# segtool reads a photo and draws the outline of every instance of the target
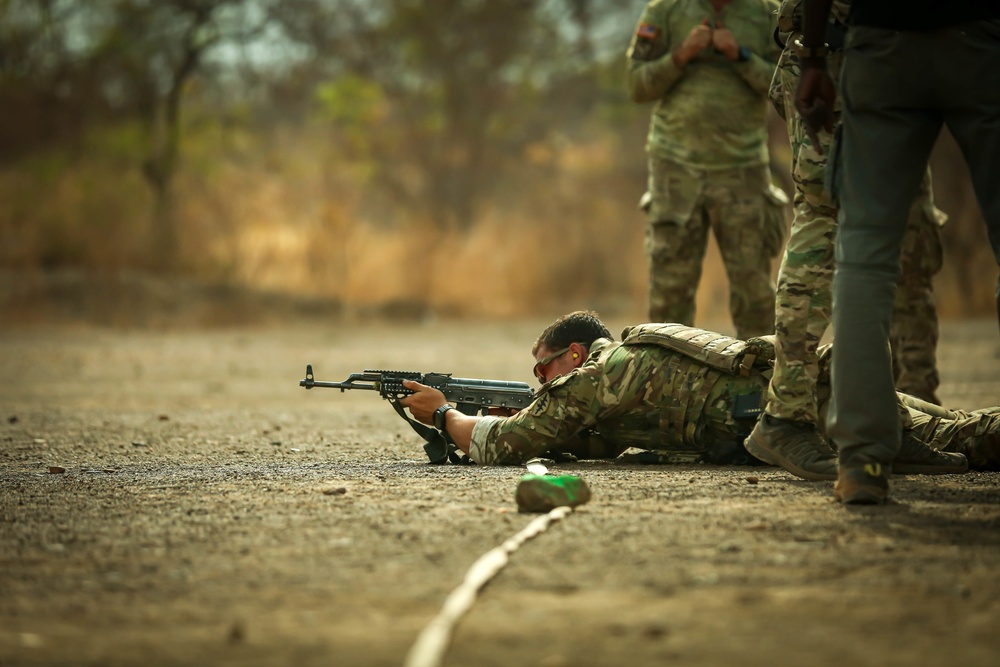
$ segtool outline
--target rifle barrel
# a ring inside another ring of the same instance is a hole
[[[373,390],[377,391],[381,378],[380,374],[372,373],[352,373],[344,382],[315,381],[311,364],[307,364],[305,379],[301,380],[299,384],[308,390],[314,387],[340,389],[342,392],[348,389]]]

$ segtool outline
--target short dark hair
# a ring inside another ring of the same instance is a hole
[[[567,347],[575,341],[588,347],[596,340],[602,338],[614,340],[613,336],[600,319],[597,313],[592,311],[574,311],[559,318],[545,329],[535,342],[532,348],[532,356],[536,355],[539,349],[543,346],[551,351],[557,350]]]

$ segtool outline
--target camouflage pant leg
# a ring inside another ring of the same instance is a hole
[[[652,198],[647,212],[646,249],[649,260],[649,322],[674,322],[693,326],[695,314],[695,297],[701,274],[708,236],[708,221],[701,204],[704,179],[699,173],[650,155],[649,162],[649,192]]]
[[[771,228],[775,223],[770,207],[777,206],[764,196],[769,184],[768,167],[763,166],[714,171],[709,174],[705,194],[706,208],[727,274],[730,294],[730,313],[739,338],[745,340],[749,338],[774,333],[775,286],[771,278],[771,260],[779,251],[783,228],[777,238]],[[783,211],[778,210],[782,217],[779,224],[784,225]]]
[[[800,75],[798,60],[793,51],[785,50],[779,62],[771,92],[773,103],[783,103],[792,150],[792,173],[796,188],[791,232],[779,272],[775,321],[777,343],[774,375],[769,390],[766,412],[776,417],[815,423],[817,417],[815,397],[816,378],[815,349],[830,324],[837,210],[824,188],[826,157],[830,152],[830,135],[820,134],[822,156],[816,151],[794,107],[794,95]],[[906,233],[892,331],[899,389],[935,403],[938,378],[936,367],[937,316],[931,289],[931,278],[941,268],[940,213],[934,206],[928,173],[913,207]],[[840,67],[840,53],[830,58],[830,75],[836,77]],[[839,97],[834,119],[839,120]]]
[[[917,199],[912,206],[904,239],[901,257],[901,271],[898,283],[890,332],[894,371],[897,389],[932,403],[939,403],[936,393],[939,383],[939,376],[936,364],[936,349],[938,338],[938,319],[932,284],[934,275],[940,271],[943,262],[940,229],[944,216],[934,205],[928,169]]]
[[[928,402],[918,397],[902,392],[897,391],[897,395],[900,400],[900,404],[909,410],[916,410],[934,417],[940,417],[948,419],[958,419],[971,413],[963,411],[949,409],[937,404]],[[999,406],[996,410],[1000,410]]]
[[[1000,412],[989,412],[959,413],[959,418],[951,419],[931,415],[911,408],[912,427],[906,431],[933,448],[943,451],[963,453],[967,458],[971,469],[978,470],[1000,470]]]
[[[743,338],[770,333],[773,329],[773,309],[774,289],[770,277],[770,260],[777,252],[783,230],[776,230],[776,213],[782,215],[771,201],[766,166],[710,171],[694,169],[652,156],[649,160],[649,202],[646,247],[650,262],[649,303],[650,322],[675,322],[694,325],[695,297],[701,274],[710,224],[717,239],[730,281],[730,311],[739,336]]]
[[[822,154],[817,151],[794,107],[793,97],[799,77],[797,61],[787,49],[783,54],[775,76],[780,77],[786,110],[787,126],[792,149],[792,174],[795,185],[791,231],[779,269],[775,313],[776,344],[774,373],[769,386],[766,412],[774,417],[817,424],[816,383],[818,373],[816,349],[830,323],[832,299],[831,290],[834,267],[834,244],[837,211],[824,187],[826,156],[830,151],[830,136],[824,132],[820,137]]]

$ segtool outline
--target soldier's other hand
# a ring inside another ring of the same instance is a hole
[[[721,22],[717,22],[714,30],[712,33],[712,43],[716,51],[721,52],[729,61],[736,61],[739,57],[739,45],[729,29],[724,27]]]
[[[833,133],[833,110],[836,97],[835,87],[826,67],[803,67],[802,72],[795,96],[795,105],[806,126],[807,133],[814,146],[819,153],[824,154],[818,135],[820,129],[824,129],[828,132]]]
[[[400,399],[400,403],[403,407],[407,408],[416,420],[429,425],[433,425],[433,414],[440,406],[444,405],[447,401],[443,393],[439,390],[411,380],[403,380],[403,386],[415,393]]]
[[[712,42],[712,36],[713,30],[709,23],[708,19],[705,19],[702,24],[694,27],[689,33],[675,55],[675,61],[678,65],[683,66],[693,59]]]

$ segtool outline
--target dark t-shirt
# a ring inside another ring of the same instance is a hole
[[[1000,19],[1000,1],[996,0],[853,0],[848,21],[852,25],[877,27],[891,29],[920,31],[933,30],[968,22],[989,19]]]

